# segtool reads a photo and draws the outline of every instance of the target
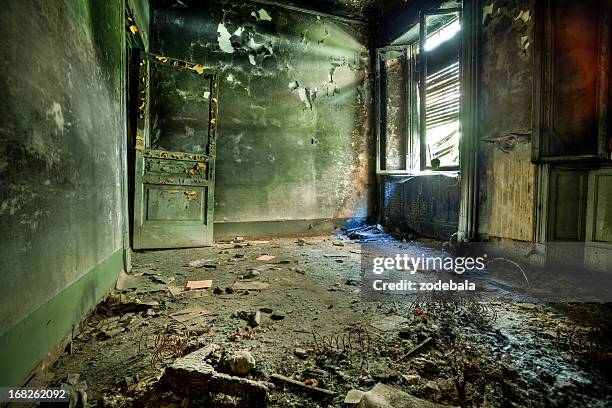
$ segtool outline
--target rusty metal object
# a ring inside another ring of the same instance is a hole
[[[182,357],[190,342],[196,337],[196,333],[189,330],[185,324],[176,322],[162,327],[158,327],[149,332],[142,335],[139,342],[139,353],[148,353],[151,357],[151,366],[155,369],[159,368],[171,363],[178,357]]]
[[[371,339],[366,328],[361,326],[357,326],[349,329],[347,332],[325,336],[318,333],[314,330],[312,331],[313,339],[313,350],[317,353],[324,354],[335,353],[348,354],[352,352],[358,352],[364,355],[369,353],[370,349]]]

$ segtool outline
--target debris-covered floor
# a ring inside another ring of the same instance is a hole
[[[92,406],[255,406],[268,399],[271,407],[341,407],[347,402],[373,408],[381,398],[394,399],[394,406],[431,406],[421,400],[445,405],[498,407],[515,406],[611,406],[612,390],[605,368],[610,356],[591,330],[586,312],[567,314],[567,307],[494,299],[484,304],[415,305],[398,301],[383,303],[364,301],[360,293],[360,244],[333,236],[308,238],[220,242],[209,248],[156,251],[135,254],[133,271],[119,280],[118,289],[87,320],[67,351],[51,370],[48,382],[73,387]],[[205,289],[183,290],[189,281],[200,281]],[[424,247],[423,243],[397,243]]]

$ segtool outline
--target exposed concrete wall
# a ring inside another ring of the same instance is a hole
[[[153,52],[218,68],[221,72],[218,127],[215,219],[216,223],[241,223],[294,220],[346,219],[367,217],[369,213],[371,175],[371,126],[370,65],[367,29],[324,17],[320,17],[276,7],[244,3],[219,2],[211,5],[192,1],[161,1],[155,8],[151,47]]]
[[[480,136],[480,203],[479,234],[484,238],[505,238],[523,241],[534,241],[534,236],[536,189],[536,166],[531,163],[532,91],[534,70],[533,49],[534,20],[531,0],[493,1],[485,1],[483,12],[482,41],[481,111]],[[508,136],[516,136],[515,140],[509,144]]]
[[[10,0],[4,2],[0,14],[0,75],[4,92],[0,102],[0,223],[3,227],[0,250],[4,265],[0,274],[0,339],[19,322],[23,322],[41,306],[55,297],[123,247],[122,225],[121,154],[124,137],[124,117],[121,107],[121,56],[123,21],[122,0],[47,0]],[[77,323],[81,316],[73,315],[73,310],[66,310],[66,314],[52,317],[35,332],[23,335],[46,339],[56,325],[71,322]],[[92,306],[101,289],[93,284],[74,294],[83,307]],[[16,378],[26,373],[13,373],[2,367],[3,379],[12,374]],[[22,350],[32,355],[49,350]],[[10,354],[17,351],[3,348],[0,352]]]

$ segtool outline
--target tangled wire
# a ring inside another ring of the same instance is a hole
[[[439,295],[432,293],[420,294],[410,303],[409,308],[413,317],[425,320],[431,317],[443,320],[456,319],[458,318],[479,325],[490,324],[496,321],[497,317],[497,311],[492,305],[485,302],[480,302],[473,296],[459,294],[454,292]]]
[[[196,333],[190,330],[182,323],[177,322],[161,327],[156,328],[150,332],[143,334],[140,339],[139,344],[139,352],[143,352],[148,353],[148,350],[152,350],[151,355],[151,367],[156,368],[170,363],[175,359],[182,356],[190,343],[195,337]]]

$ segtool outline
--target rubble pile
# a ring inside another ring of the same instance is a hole
[[[210,248],[175,251],[173,256],[157,252],[136,254],[136,268],[119,279],[116,291],[89,316],[73,339],[69,352],[53,367],[54,383],[72,387],[78,400],[97,407],[209,406],[214,407],[373,407],[534,406],[567,406],[579,402],[583,406],[605,406],[612,390],[604,370],[594,370],[593,353],[582,353],[574,343],[570,348],[558,338],[557,329],[563,327],[563,333],[577,330],[575,323],[544,304],[512,303],[489,298],[486,307],[467,303],[450,309],[448,303],[378,302],[360,299],[360,247],[352,241],[329,237],[269,241],[231,240]],[[605,361],[605,348],[600,348],[597,357]],[[207,282],[187,289],[187,282]]]

